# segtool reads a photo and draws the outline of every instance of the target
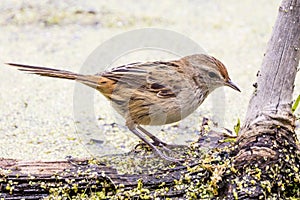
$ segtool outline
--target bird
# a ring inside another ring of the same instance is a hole
[[[168,144],[162,141],[153,134],[147,131],[143,126],[159,126],[180,121],[195,111],[203,102],[211,92],[220,87],[227,86],[235,90],[240,92],[238,86],[231,81],[226,68],[224,64],[214,57],[206,54],[192,54],[176,60],[164,61],[158,61],[136,62],[116,67],[91,75],[86,75],[73,72],[45,67],[13,63],[5,63],[8,65],[19,68],[18,70],[42,76],[65,79],[74,80],[97,90],[103,95],[112,103],[112,107],[125,119],[127,128],[149,146],[158,155],[165,160],[173,162],[181,162],[181,159],[170,157],[157,148],[161,146],[166,148]],[[152,141],[148,140],[147,135]]]

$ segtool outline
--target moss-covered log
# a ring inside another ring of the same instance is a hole
[[[164,162],[158,157],[154,157],[147,159],[140,155],[143,151],[122,155],[107,156],[97,160],[74,160],[49,162],[37,161],[33,162],[8,159],[0,159],[0,197],[7,199],[39,199],[43,197],[51,197],[55,199],[59,197],[78,198],[83,198],[90,199],[92,194],[95,199],[117,199],[126,197],[131,198],[135,197],[140,198],[151,199],[156,197],[169,198],[210,198],[218,193],[218,184],[221,180],[221,176],[228,167],[230,157],[228,153],[230,152],[229,144],[233,142],[231,139],[227,142],[228,136],[214,131],[208,131],[208,126],[204,125],[201,138],[191,146],[189,150],[184,147],[178,147],[177,151],[180,153],[185,151],[185,157],[188,158],[185,165]],[[209,140],[209,147],[215,147],[213,151],[208,151],[206,146]]]

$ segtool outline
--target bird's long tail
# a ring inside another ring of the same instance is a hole
[[[37,75],[50,77],[66,79],[75,80],[87,85],[96,89],[99,87],[99,82],[102,77],[101,76],[81,75],[83,74],[74,73],[69,71],[50,68],[38,66],[34,66],[21,64],[11,63],[5,63],[11,66],[17,67],[20,71],[28,72],[32,74],[37,74]]]

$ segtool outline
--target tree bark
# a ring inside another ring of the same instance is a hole
[[[244,130],[257,120],[257,117],[263,115],[264,112],[268,113],[280,111],[290,113],[291,110],[292,98],[294,87],[294,83],[297,71],[297,67],[299,63],[300,51],[300,15],[299,0],[284,0],[279,9],[277,20],[273,29],[273,33],[267,47],[266,53],[262,63],[260,71],[258,72],[257,87],[249,104],[245,122]]]
[[[283,0],[279,9],[279,13],[273,31],[272,36],[268,44],[266,53],[260,70],[258,74],[256,89],[250,101],[247,112],[245,122],[240,132],[237,142],[236,156],[234,158],[234,166],[238,170],[232,182],[227,187],[227,195],[232,198],[236,196],[240,199],[246,199],[250,198],[257,199],[272,196],[276,198],[284,198],[278,194],[288,194],[280,191],[289,190],[290,181],[294,182],[299,191],[299,162],[300,164],[299,148],[295,132],[295,118],[291,111],[294,83],[299,63],[300,53],[300,0]],[[267,183],[267,186],[261,183]],[[274,195],[275,192],[279,196]]]

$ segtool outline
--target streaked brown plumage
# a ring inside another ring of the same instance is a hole
[[[20,64],[8,63],[9,65],[19,67],[19,70],[24,71],[43,76],[75,80],[100,91],[105,97],[111,101],[113,106],[119,114],[125,118],[127,127],[136,135],[156,151],[161,157],[171,161],[178,161],[178,159],[169,157],[162,153],[156,146],[166,144],[144,129],[139,125],[163,125],[179,121],[194,112],[201,104],[210,92],[219,87],[224,86],[228,86],[236,90],[241,91],[231,81],[224,65],[214,57],[202,54],[194,54],[196,55],[187,56],[177,60],[164,62],[160,61],[140,63],[134,63],[117,67],[94,75],[84,75],[62,70]],[[149,142],[143,134],[149,136],[155,143]]]

